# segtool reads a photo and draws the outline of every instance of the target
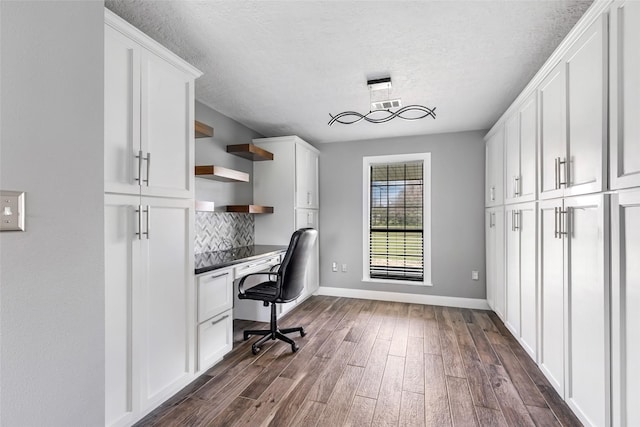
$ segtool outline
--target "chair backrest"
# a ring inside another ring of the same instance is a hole
[[[293,300],[301,294],[304,287],[305,275],[308,263],[314,243],[317,237],[317,230],[310,228],[303,228],[294,232],[292,236],[285,256],[278,271],[280,273],[281,287],[279,299],[285,302]]]

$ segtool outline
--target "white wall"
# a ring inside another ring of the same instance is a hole
[[[2,1],[0,5],[1,49],[1,82],[0,189],[26,191],[26,232],[5,232],[0,235],[1,255],[0,333],[2,338],[0,352],[0,425],[7,426],[96,426],[104,422],[104,288],[103,221],[103,2]]]
[[[250,173],[250,183],[229,183],[210,180],[200,178],[196,178],[196,200],[214,201],[216,205],[216,211],[225,211],[224,206],[229,205],[250,204],[253,200],[253,162],[238,156],[226,152],[226,145],[244,144],[251,143],[252,139],[263,136],[241,124],[201,103],[196,101],[195,108],[195,119],[215,128],[213,138],[196,139],[195,158],[196,165],[207,165],[211,164]]]
[[[320,286],[484,299],[486,294],[485,281],[484,199],[484,131],[475,131],[446,134],[393,138],[317,145],[321,152],[320,165]],[[363,156],[414,153],[431,152],[431,175],[432,287],[408,285],[362,282],[363,251],[362,247],[363,211],[362,202]],[[348,272],[331,272],[332,261],[348,265]],[[480,270],[480,281],[471,280],[471,270]]]

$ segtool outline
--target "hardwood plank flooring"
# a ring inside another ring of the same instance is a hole
[[[266,328],[264,323],[234,320],[234,348],[224,359],[139,422],[136,426],[320,426],[476,426],[577,426],[581,424],[526,353],[493,312],[488,311],[320,296],[310,298],[280,320],[280,327],[304,326],[307,336],[291,335],[301,349],[294,354],[287,343],[269,341],[257,356],[251,353],[251,345],[257,338],[243,342],[242,330]]]

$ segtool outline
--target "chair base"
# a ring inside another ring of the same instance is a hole
[[[248,340],[250,336],[263,336],[252,345],[252,352],[254,355],[259,353],[262,346],[266,341],[279,339],[291,345],[292,351],[296,353],[299,348],[298,345],[292,339],[285,335],[294,332],[299,332],[302,338],[306,335],[303,327],[299,327],[280,329],[277,327],[276,308],[275,303],[271,303],[271,315],[270,330],[246,330],[243,332],[244,340]]]

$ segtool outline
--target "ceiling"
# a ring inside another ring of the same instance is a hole
[[[106,0],[107,7],[206,73],[196,81],[196,98],[203,103],[266,136],[298,135],[310,142],[320,143],[484,129],[489,129],[520,92],[591,4],[591,0],[541,1],[403,1],[186,1]],[[370,95],[365,81],[387,75],[392,77],[391,98],[402,98],[403,105],[420,104],[436,108],[437,118],[408,121],[397,119],[384,124],[361,123],[328,127],[329,115],[348,110],[368,113]]]

